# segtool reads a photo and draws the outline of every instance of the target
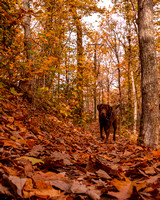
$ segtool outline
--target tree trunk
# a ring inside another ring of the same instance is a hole
[[[136,134],[137,124],[137,103],[136,90],[134,78],[132,66],[132,56],[131,37],[130,29],[127,30],[129,30],[128,41],[129,46],[128,51],[129,51],[128,54],[129,55],[128,60],[129,62],[128,63],[130,75],[132,84],[133,99],[134,103],[133,101],[134,105],[134,116],[133,120],[134,118],[133,125],[133,134]],[[132,103],[130,98],[129,106]],[[131,109],[130,107],[129,111],[130,113],[130,109]]]
[[[30,0],[23,0],[23,8],[25,12],[23,19],[24,37],[24,50],[25,56],[26,66],[30,64],[29,62],[32,60],[31,55],[31,49],[32,51],[31,44],[32,46],[31,39],[31,27],[30,29],[31,23],[31,14],[29,13],[30,5]],[[22,74],[22,76],[23,80],[20,80],[20,87],[24,93],[24,97],[28,99],[29,101],[34,103],[34,93],[33,89],[34,85],[35,82],[31,79],[33,79],[30,74],[30,71],[25,70]],[[29,92],[32,88],[32,94],[29,93]]]
[[[77,113],[80,118],[82,117],[83,111],[83,106],[84,108],[83,101],[83,65],[82,67],[83,59],[83,53],[82,30],[82,26],[78,15],[75,7],[72,8],[74,21],[76,27],[77,35],[77,94],[78,98],[77,100],[79,103],[78,107],[77,105],[78,111],[78,113]]]
[[[23,19],[24,27],[24,43],[25,49],[27,60],[31,60],[31,31],[30,27],[31,19],[31,15],[28,13],[30,8],[30,0],[23,0],[23,8],[25,11],[26,12]]]
[[[94,118],[96,121],[97,115],[97,65],[96,50],[96,46],[95,44],[94,55],[94,73],[95,77],[94,88]]]
[[[159,115],[159,110],[158,87],[158,79],[157,74],[156,57],[156,53],[154,39],[153,13],[153,0],[138,0],[138,26],[139,46],[140,50],[141,72],[141,79],[142,101],[142,113],[140,125],[140,133],[138,139],[138,143],[145,143],[145,145],[150,146],[154,146],[152,147],[156,148],[158,147],[159,135],[159,123],[158,119]]]
[[[136,134],[137,126],[137,101],[136,90],[134,78],[133,74],[133,70],[131,68],[131,73],[132,87],[133,92],[134,104],[134,119],[133,130],[133,134]]]
[[[116,34],[114,40],[115,38],[115,44],[114,48],[115,54],[117,60],[117,64],[118,78],[118,82],[119,96],[120,111],[119,119],[118,122],[119,120],[118,124],[119,124],[118,128],[118,132],[120,135],[121,131],[121,125],[122,111],[122,100],[121,85],[121,72],[119,64],[120,64],[119,56],[117,48],[117,43]]]

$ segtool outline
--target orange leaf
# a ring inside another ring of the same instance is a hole
[[[108,194],[117,198],[121,200],[125,200],[131,197],[133,190],[134,183],[132,182],[128,179],[125,180],[127,181],[120,181],[116,179],[115,178],[112,182],[112,184],[116,187],[119,192],[108,192]]]

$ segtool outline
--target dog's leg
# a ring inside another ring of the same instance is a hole
[[[104,138],[102,133],[103,131],[103,126],[100,122],[100,136],[103,140]]]
[[[117,126],[117,120],[114,120],[113,123],[114,132],[113,137],[114,142],[116,140],[115,137]]]
[[[105,141],[107,142],[109,135],[110,131],[110,127],[106,126],[104,128],[106,136],[106,140]]]

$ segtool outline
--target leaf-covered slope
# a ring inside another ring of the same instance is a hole
[[[2,96],[5,92],[5,99],[1,97],[0,106],[0,195],[1,199],[48,199],[71,200],[75,199],[79,200],[90,199],[96,200],[101,199],[160,199],[160,150],[156,151],[152,151],[142,146],[137,146],[136,143],[129,138],[117,135],[115,143],[110,136],[108,145],[99,139],[99,127],[98,122],[93,122],[83,127],[79,127],[71,121],[58,117],[52,110],[48,111],[35,109],[35,108],[16,94],[12,95],[4,89]]]

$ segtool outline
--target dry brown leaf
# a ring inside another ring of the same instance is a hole
[[[101,178],[108,179],[113,179],[108,175],[109,174],[104,171],[104,170],[98,169],[100,170],[96,171],[97,175]]]
[[[54,198],[60,196],[60,191],[53,189],[50,183],[47,183],[42,180],[36,181],[35,183],[36,187],[35,189],[33,183],[31,179],[29,179],[26,183],[23,190],[23,197],[25,198],[29,198],[33,197],[33,196],[47,199],[48,198]]]
[[[116,187],[119,192],[110,192],[109,190],[108,194],[115,197],[120,200],[126,200],[130,197],[131,197],[133,190],[134,183],[128,180],[128,179],[125,181],[120,181],[116,179],[114,179],[111,183]]]
[[[157,151],[153,151],[153,156],[155,156],[160,157],[160,147]]]
[[[107,160],[111,161],[112,159],[113,158],[106,156],[108,155],[103,155],[103,159],[104,158]]]
[[[14,192],[17,193],[21,198],[22,196],[22,191],[25,184],[27,180],[27,178],[20,178],[16,176],[9,176],[8,179],[10,184],[13,189],[14,187]]]
[[[55,180],[69,180],[61,174],[57,174],[53,172],[50,172],[44,173],[40,171],[36,172],[35,172],[33,176],[34,181],[42,180],[46,181]]]
[[[19,173],[19,171],[12,167],[8,167],[1,164],[1,166],[0,167],[3,168],[4,172],[5,172],[10,175],[13,176],[17,176]]]
[[[78,182],[74,181],[71,187],[71,191],[72,193],[81,194],[86,194],[88,189],[87,189],[86,185],[82,184],[81,184]]]
[[[0,194],[7,195],[8,196],[12,196],[12,195],[9,190],[9,188],[5,186],[0,183]]]
[[[147,185],[151,186],[149,185],[155,185],[160,184],[160,174],[156,175],[151,177],[146,181]]]
[[[15,125],[11,124],[6,124],[6,127],[12,130],[12,131],[16,131],[17,129]]]
[[[51,156],[54,161],[57,161],[62,160],[64,165],[72,165],[70,155],[68,154],[55,151],[56,152],[53,152]]]
[[[25,175],[28,177],[32,177],[34,171],[32,166],[31,161],[27,160],[24,170]]]
[[[14,121],[14,117],[8,116],[7,117],[7,121],[12,124]]]
[[[155,175],[156,173],[154,168],[152,167],[148,167],[144,169],[145,173],[151,175]]]
[[[12,146],[14,148],[19,148],[21,145],[20,144],[15,142],[11,140],[2,140],[3,144],[4,147],[8,146]],[[1,144],[1,140],[0,142]]]
[[[26,191],[31,191],[33,187],[33,183],[32,179],[29,178],[29,180],[28,178],[24,186],[23,191],[23,192]]]
[[[52,185],[56,187],[56,188],[60,188],[59,189],[64,191],[68,193],[69,193],[72,191],[70,190],[72,185],[72,181],[64,180],[49,180],[51,181],[46,181],[48,182]]]
[[[37,145],[33,146],[33,147],[30,152],[26,154],[27,156],[38,157],[40,153],[44,151],[44,146],[42,145]],[[34,143],[35,145],[35,141],[34,139]],[[31,139],[30,138],[30,140],[31,140]],[[27,141],[27,143],[28,143],[28,142]]]
[[[86,194],[92,199],[95,200],[100,200],[100,194],[97,194],[96,191],[92,190],[88,190]],[[100,193],[100,192],[99,191],[99,193]]]

